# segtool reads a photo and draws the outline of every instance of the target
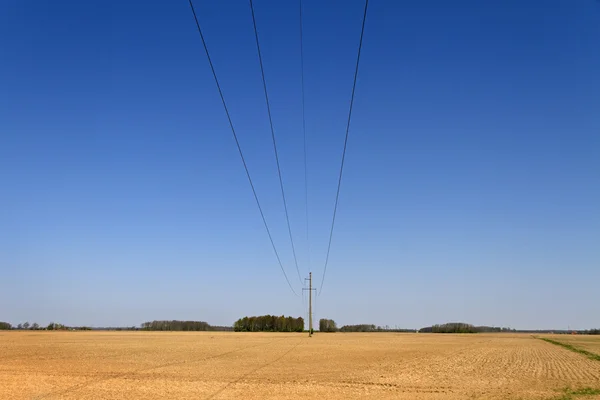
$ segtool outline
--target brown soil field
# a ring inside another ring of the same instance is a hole
[[[569,344],[578,348],[600,355],[600,335],[542,335],[539,337],[544,337],[564,343]]]
[[[253,333],[111,332],[0,332],[0,399],[347,399],[559,399],[564,388],[600,388],[600,362],[528,335],[498,334],[455,335],[375,333],[317,334],[310,339],[304,334]]]

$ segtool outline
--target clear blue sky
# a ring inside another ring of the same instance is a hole
[[[316,317],[334,318],[339,324],[362,323],[416,327],[449,321],[528,328],[600,327],[600,3],[596,1],[370,1],[345,171],[330,262],[322,295],[316,299]],[[195,319],[225,325],[246,314],[304,314],[302,299],[292,295],[275,260],[242,168],[187,1],[151,2],[24,2],[12,0],[0,4],[0,321],[129,326],[153,319]],[[302,273],[312,270],[320,285],[346,121],[363,6],[363,1],[304,1],[310,237],[310,262],[305,227],[300,88],[298,2],[256,0],[255,7],[292,225]],[[248,3],[244,1],[196,1],[195,5],[239,136],[289,277],[299,291],[284,219]]]

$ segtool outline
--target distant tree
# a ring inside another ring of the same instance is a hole
[[[40,328],[38,323],[34,323],[31,325],[31,329],[34,330],[38,330]]]
[[[319,322],[319,331],[322,332],[336,332],[337,330],[337,326],[334,320],[328,319],[320,319]]]
[[[22,323],[20,323],[17,325],[17,329],[21,330],[22,328],[23,330],[23,326]]]
[[[0,322],[0,330],[8,330],[12,329],[12,325],[10,323],[6,322]]]
[[[67,326],[57,323],[51,322],[47,327],[46,329],[49,330],[67,330],[68,328]]]
[[[29,322],[25,322],[23,325],[23,329],[29,329],[30,325]]]

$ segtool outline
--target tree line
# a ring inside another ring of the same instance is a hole
[[[356,325],[346,325],[342,326],[339,330],[341,332],[411,332],[413,333],[417,331],[414,329],[393,328],[388,326],[377,326],[373,324],[358,324]]]
[[[12,329],[17,330],[91,330],[90,327],[81,326],[77,327],[71,327],[61,324],[52,322],[46,326],[41,326],[35,322],[31,324],[28,322],[23,323],[19,323],[17,326],[13,326],[9,323],[5,322],[0,322],[0,330],[8,330]]]
[[[578,331],[578,333],[583,334],[596,335],[600,335],[600,329],[589,329],[591,330]]]
[[[28,322],[24,322],[26,323],[19,323],[15,328],[15,329],[22,330],[40,330],[47,329],[47,327],[43,327],[36,323],[35,322],[31,324]]]
[[[339,330],[341,332],[372,332],[376,330],[376,326],[372,324],[357,324],[355,325],[346,325],[342,326]]]
[[[487,333],[494,332],[517,332],[515,331],[517,330],[506,327],[502,327],[484,326],[476,326],[475,329],[480,333],[484,333],[489,332]]]
[[[171,331],[224,331],[251,332],[265,331],[278,332],[302,332],[304,328],[304,318],[265,315],[256,317],[244,317],[235,322],[234,326],[214,326],[202,321],[160,321],[144,322],[140,327],[91,328],[84,326],[69,326],[52,322],[44,327],[36,323],[25,322],[14,326],[7,322],[0,321],[0,330],[126,330]],[[600,329],[576,330],[518,330],[504,327],[482,326],[476,326],[465,323],[447,323],[434,325],[418,329],[419,333],[474,333],[497,332],[533,333],[576,334],[600,335]],[[413,329],[402,329],[378,326],[371,324],[346,325],[339,328],[333,319],[319,319],[319,331],[324,332],[418,332]]]
[[[518,330],[507,327],[483,326],[475,326],[471,324],[460,322],[453,322],[442,324],[438,324],[422,328],[418,330],[414,329],[409,329],[391,328],[388,326],[377,326],[369,324],[345,325],[338,329],[334,320],[330,319],[320,319],[319,324],[319,330],[322,332],[390,332],[449,333],[538,333],[575,334],[600,335],[600,329],[576,330]]]
[[[148,322],[141,323],[141,330],[154,331],[220,331],[233,330],[229,327],[213,326],[203,321],[199,321],[159,320]]]
[[[419,331],[421,333],[477,333],[476,327],[470,324],[457,322],[452,323],[438,324],[428,327],[421,328]]]
[[[373,324],[365,324],[349,325],[345,325],[340,328],[338,328],[334,320],[328,319],[320,319],[319,324],[319,331],[322,332],[413,332],[413,333],[417,331],[414,329],[410,329],[394,328],[387,326],[377,326]]]
[[[45,329],[48,330],[91,330],[91,328],[87,327],[69,327],[65,325],[58,323],[51,322]]]
[[[454,322],[452,323],[438,324],[431,326],[422,328],[418,331],[421,333],[493,333],[500,332],[523,333],[539,333],[570,334],[575,333],[579,334],[600,335],[600,329],[578,330],[519,330],[506,327],[482,326],[475,326],[471,324]]]
[[[319,331],[322,332],[336,332],[338,328],[334,320],[328,319],[320,319],[319,322]]]
[[[236,321],[233,326],[234,331],[239,332],[303,332],[304,328],[304,320],[302,317],[294,318],[290,316],[287,317],[283,316],[265,315],[263,316],[254,316],[241,318]]]
[[[452,323],[438,324],[427,327],[422,328],[418,331],[421,333],[485,333],[508,332],[517,332],[517,330],[506,327],[482,326],[475,326],[471,324],[459,322],[450,322]]]

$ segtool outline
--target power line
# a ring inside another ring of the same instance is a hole
[[[348,139],[352,112],[359,65],[362,46],[365,24],[368,6],[368,0],[366,0],[365,4],[361,32],[359,44],[356,64],[353,84],[351,97],[348,117],[341,163],[338,182],[331,227],[323,274],[319,291],[319,295],[321,294],[328,263],[330,252],[337,210],[341,184]]]
[[[303,285],[303,283],[299,269],[295,249],[290,223],[282,176],[278,154],[272,118],[264,70],[259,41],[253,4],[253,0],[249,0],[250,4],[256,42],[261,73],[269,121],[273,145],[276,161],[281,192],[286,218],[289,236],[291,244],[295,265],[300,283]]]
[[[192,0],[188,0],[194,17],[201,40],[216,84],[230,127],[241,159],[249,182],[257,205],[271,244],[279,265],[290,288],[295,295],[298,296],[291,284],[284,269],[280,258],[274,243],[271,233],[269,229],[261,206],[252,180],[233,124],[215,71],[199,22],[193,5]]]
[[[309,272],[310,270],[310,251],[309,228],[308,194],[308,182],[307,159],[306,123],[305,112],[305,94],[304,71],[304,61],[303,38],[303,23],[302,4],[302,0],[300,0],[299,3],[300,38],[300,48],[301,70],[301,88],[302,110],[303,149],[305,197],[305,218],[306,232],[307,254],[307,261]]]

